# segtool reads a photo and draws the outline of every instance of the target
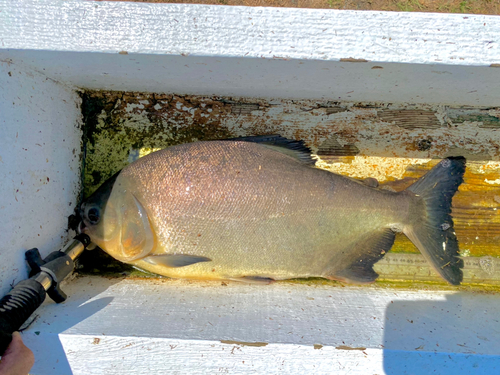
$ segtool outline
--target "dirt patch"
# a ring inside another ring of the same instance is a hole
[[[416,12],[458,13],[481,14],[495,15],[500,14],[500,0],[393,0],[192,0],[188,1],[182,0],[152,0],[144,1],[138,0],[137,2],[166,3],[185,3],[213,5],[250,6],[279,7],[329,9],[358,10],[382,10],[380,11]]]

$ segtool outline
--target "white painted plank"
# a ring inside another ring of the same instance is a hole
[[[24,259],[24,251],[33,247],[38,247],[44,256],[62,246],[67,238],[67,217],[72,213],[80,192],[81,112],[79,107],[80,99],[74,90],[56,83],[33,71],[21,70],[15,65],[0,61],[0,239],[0,295],[3,296],[11,288],[10,284],[21,280],[27,277],[26,267]]]
[[[0,60],[10,61],[46,75],[52,79],[82,88],[94,89],[268,98],[318,99],[350,101],[495,106],[500,101],[498,68],[489,66],[500,63],[500,23],[497,16],[323,10],[305,9],[232,7],[202,5],[23,0],[12,7],[10,0],[0,0]],[[352,58],[369,62],[351,62]]]
[[[476,15],[366,11],[344,11],[320,9],[309,9],[215,6],[179,4],[159,4],[124,2],[48,1],[19,0],[13,8],[10,0],[1,0],[0,5],[0,41],[2,48],[58,51],[128,53],[208,56],[225,57],[270,58],[314,60],[365,59],[371,61],[422,64],[434,63],[456,65],[488,65],[500,62],[499,36],[500,24],[497,16]]]
[[[302,373],[306,372],[327,373],[334,371],[344,373],[429,374],[434,368],[439,374],[465,373],[491,373],[500,367],[500,325],[497,312],[500,307],[500,296],[482,294],[393,290],[370,287],[347,287],[277,283],[267,286],[211,282],[193,282],[169,280],[127,280],[84,277],[71,282],[66,288],[71,297],[63,304],[46,303],[39,312],[40,316],[23,335],[38,359],[32,374],[65,374],[70,369],[75,374],[120,374],[128,368],[139,374],[163,370],[170,373]],[[346,350],[350,347],[367,349]],[[324,346],[315,350],[314,344]]]
[[[142,54],[131,53],[126,55],[87,52],[83,53],[22,50],[0,51],[0,59],[10,59],[18,65],[41,72],[52,79],[85,89],[148,92],[214,96],[292,99],[313,99],[353,102],[417,103],[425,104],[483,106],[497,106],[500,101],[500,69],[491,67],[403,64],[370,62],[366,63],[308,60],[290,60],[260,59],[241,57],[228,58]]]
[[[498,69],[489,65],[500,63],[498,17],[369,12],[93,2],[19,1],[14,8],[9,0],[0,0],[0,96],[0,110],[8,125],[2,129],[0,173],[15,185],[1,184],[1,210],[8,206],[0,224],[9,246],[2,250],[1,289],[6,290],[12,277],[24,277],[23,250],[38,245],[45,253],[58,247],[72,205],[64,206],[75,197],[79,171],[71,150],[80,141],[78,98],[75,92],[53,81],[85,88],[266,97],[481,105],[497,105],[500,98]],[[499,372],[499,296],[444,292],[412,292],[367,288],[294,285],[281,282],[267,287],[247,285],[172,281],[120,280],[86,277],[66,285],[71,298],[61,306],[48,302],[40,309],[38,319],[23,335],[38,359],[32,374],[215,373],[324,373],[451,374],[458,373],[489,374]],[[19,205],[15,194],[21,181],[29,183]],[[38,187],[41,174],[57,184]],[[48,155],[57,161],[48,169],[41,165]],[[352,58],[369,60],[363,64],[339,60]],[[38,152],[36,143],[45,139],[46,146]],[[346,346],[366,349],[345,351]],[[243,345],[258,342],[266,346]],[[20,142],[13,134],[19,130]]]

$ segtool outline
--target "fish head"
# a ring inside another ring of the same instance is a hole
[[[82,232],[87,233],[93,242],[105,251],[114,238],[118,235],[119,227],[119,214],[109,199],[119,173],[117,173],[100,186],[93,194],[84,201],[80,207],[80,216],[83,222]]]
[[[95,244],[117,260],[124,262],[131,262],[147,256],[155,249],[155,235],[147,211],[136,196],[126,186],[126,181],[117,181],[120,177],[118,173],[108,180],[81,205],[80,212],[83,223],[82,232],[87,234]]]

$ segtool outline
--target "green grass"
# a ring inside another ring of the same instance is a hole
[[[467,0],[464,0],[457,5],[443,4],[438,7],[437,10],[441,12],[458,13],[470,13],[472,10],[472,8]]]
[[[397,1],[395,4],[397,7],[399,11],[411,12],[412,11],[420,11],[424,9],[424,6],[417,0],[403,0],[401,1]]]
[[[460,14],[461,13],[466,13],[470,12],[471,8],[468,4],[468,2],[466,1],[462,1],[459,5]]]
[[[328,3],[329,8],[333,8],[337,9],[341,7],[342,0],[327,0],[327,5]]]

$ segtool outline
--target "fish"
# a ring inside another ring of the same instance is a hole
[[[319,277],[349,283],[373,283],[378,276],[373,267],[392,247],[397,232],[404,233],[443,279],[453,285],[459,285],[463,278],[463,265],[451,215],[452,199],[463,180],[466,164],[464,157],[451,157],[441,160],[434,168],[403,191],[397,192],[381,189],[371,178],[365,182],[317,168],[310,149],[301,141],[290,140],[277,135],[196,142],[172,146],[145,156],[126,166],[97,189],[80,207],[84,231],[94,243],[117,260],[150,272],[174,278],[233,280],[251,283],[264,284],[283,279]]]

